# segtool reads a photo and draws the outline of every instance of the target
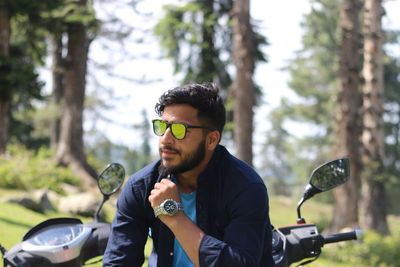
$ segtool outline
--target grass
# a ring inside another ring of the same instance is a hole
[[[22,240],[23,235],[33,226],[49,218],[60,217],[68,217],[71,215],[60,213],[52,213],[42,214],[31,211],[16,204],[6,203],[0,203],[0,242],[5,248],[9,249],[14,245]],[[296,223],[297,216],[296,209],[297,200],[279,196],[270,198],[270,214],[272,224],[276,226],[292,225]],[[315,222],[321,231],[320,226],[326,227],[332,215],[332,206],[322,203],[316,198],[305,203],[301,209],[302,215],[307,222]],[[335,266],[342,267],[336,263],[330,262],[324,258],[320,258],[314,263],[306,266],[315,267],[331,267]],[[396,231],[400,231],[400,218],[395,216],[389,216],[388,219],[392,232]],[[104,206],[107,214],[107,220],[110,221],[114,211],[109,203]],[[151,239],[146,245],[145,255],[149,255],[151,250]],[[91,221],[93,218],[81,218],[83,222]],[[89,266],[97,267],[101,267],[101,262]],[[8,193],[3,190],[0,193],[3,196]],[[3,267],[3,263],[1,260],[0,267]],[[146,262],[144,266],[148,266]]]
[[[270,199],[270,213],[271,223],[275,226],[280,226],[291,225],[296,224],[297,214],[296,206],[297,204],[297,200],[282,196],[275,196]],[[332,209],[331,205],[326,204],[319,202],[315,200],[311,200],[306,202],[301,209],[301,215],[307,222],[311,223],[324,224],[329,221],[332,215]]]

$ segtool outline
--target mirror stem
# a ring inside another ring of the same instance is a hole
[[[300,208],[303,203],[307,200],[313,196],[314,196],[315,192],[315,187],[314,187],[310,184],[308,184],[305,189],[303,196],[299,202],[297,206],[297,213],[298,217],[297,222],[299,224],[304,224],[305,222],[305,221],[301,216]]]
[[[297,224],[304,224],[306,223],[304,218],[301,217],[301,215],[300,208],[302,204],[303,204],[305,200],[304,195],[301,200],[299,202],[297,206],[297,216],[298,216],[297,220]]]
[[[99,218],[100,212],[104,204],[109,198],[109,196],[107,195],[102,195],[104,196],[102,201],[98,207],[96,211],[94,220],[95,222],[99,222]]]

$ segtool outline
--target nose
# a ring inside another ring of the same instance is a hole
[[[164,145],[171,144],[173,143],[175,139],[172,134],[170,127],[168,127],[165,132],[163,136],[160,136],[160,143]]]

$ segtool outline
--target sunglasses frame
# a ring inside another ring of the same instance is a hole
[[[159,136],[163,136],[169,127],[171,129],[171,133],[174,138],[178,140],[181,140],[185,138],[187,133],[187,129],[190,128],[196,128],[207,129],[211,131],[214,131],[210,128],[205,126],[196,126],[181,122],[167,122],[163,120],[159,119],[156,119],[152,120],[153,131],[155,135]],[[185,127],[184,136],[181,138],[177,138],[172,130],[171,126],[174,124],[179,124],[184,126]],[[153,124],[157,121],[162,122],[166,124],[166,127],[164,132],[162,135],[158,135],[155,130],[155,125]]]

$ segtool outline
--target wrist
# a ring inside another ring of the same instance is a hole
[[[174,231],[177,227],[181,227],[183,224],[186,218],[188,219],[188,218],[183,211],[180,211],[175,214],[171,216],[165,215],[160,215],[159,217],[160,221],[164,223],[171,231]]]

